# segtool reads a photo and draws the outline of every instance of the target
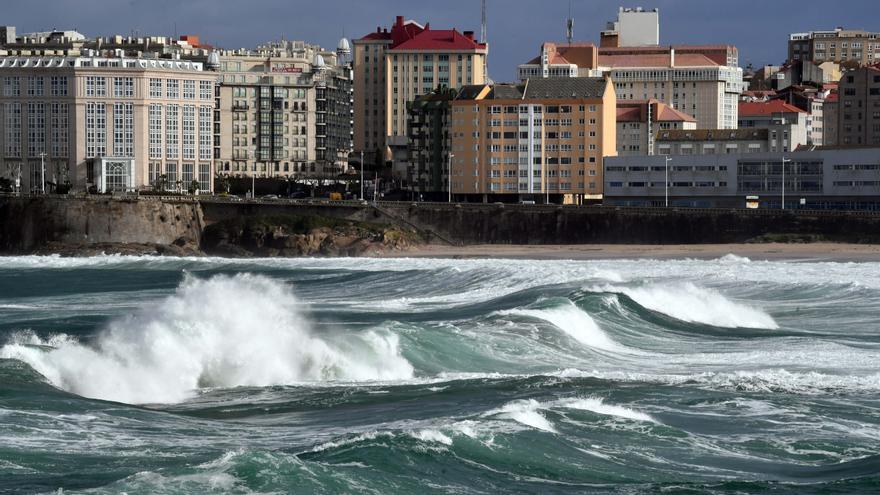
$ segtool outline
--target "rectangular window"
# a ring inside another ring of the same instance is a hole
[[[166,158],[176,160],[179,155],[179,107],[176,105],[168,105],[166,108],[165,128],[166,132]]]
[[[69,127],[68,104],[62,103],[51,103],[51,128],[52,156],[57,157],[67,157],[69,153],[69,147],[68,143],[69,135]]]
[[[150,98],[158,99],[162,98],[163,90],[163,83],[162,79],[156,78],[152,78],[149,80],[150,90]]]
[[[166,82],[166,97],[169,99],[179,99],[180,95],[179,90],[179,81],[177,80],[168,79]]]
[[[196,98],[196,85],[194,80],[183,80],[183,98],[185,99],[192,100]]]
[[[210,163],[199,163],[199,175],[198,179],[200,186],[201,191],[211,191],[211,167]]]
[[[50,91],[51,96],[68,96],[68,78],[65,76],[52,76],[50,79]]]
[[[4,80],[4,84],[3,95],[8,97],[15,96],[20,96],[20,77],[11,77],[7,76]]]
[[[177,176],[177,163],[166,163],[166,180],[168,185],[173,188],[176,188]]]
[[[21,107],[20,103],[7,103],[5,106],[5,133],[6,155],[12,157],[21,157]]]
[[[194,179],[194,165],[191,163],[184,163],[182,166],[182,175],[181,180],[183,184],[183,189],[189,189],[191,184]],[[184,108],[184,114],[186,111]]]
[[[28,96],[43,96],[43,77],[39,76],[28,76]]]
[[[104,77],[92,76],[86,76],[86,97],[107,97],[106,88],[106,80]]]
[[[131,77],[113,77],[113,96],[117,98],[132,98],[134,95],[134,79]]]
[[[106,106],[102,103],[89,102],[86,106],[86,158],[106,156]]]
[[[45,153],[45,143],[46,137],[45,130],[46,126],[45,117],[45,107],[43,103],[39,102],[28,102],[28,156],[33,157],[39,157],[41,153]]]
[[[210,100],[212,97],[212,85],[210,81],[199,81],[200,95],[200,99],[205,100]]]
[[[114,143],[113,152],[116,157],[134,157],[133,103],[114,103]]]
[[[212,107],[206,106],[199,107],[199,159],[204,160],[210,160],[212,157],[212,136],[211,132],[212,124]]]
[[[195,151],[195,117],[196,111],[194,106],[187,105],[183,107],[183,120],[182,127],[183,135],[182,139],[183,151],[182,155],[183,159],[191,160],[195,159],[196,152]]]
[[[163,155],[162,140],[162,106],[157,104],[151,104],[149,107],[149,155],[151,159],[161,159]]]

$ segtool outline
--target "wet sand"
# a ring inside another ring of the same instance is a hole
[[[880,245],[843,244],[827,243],[786,244],[763,244],[662,245],[476,245],[459,247],[435,245],[419,246],[406,251],[385,252],[378,255],[387,258],[444,258],[483,259],[487,258],[553,260],[651,259],[716,259],[730,254],[755,260],[796,261],[875,262],[880,262]]]

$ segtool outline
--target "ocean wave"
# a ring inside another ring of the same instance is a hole
[[[303,382],[393,380],[412,378],[415,370],[401,354],[397,335],[383,331],[370,331],[345,336],[315,335],[292,293],[282,284],[260,275],[215,276],[205,281],[188,275],[175,294],[158,304],[146,307],[134,316],[113,321],[92,346],[87,346],[68,336],[58,335],[44,340],[32,334],[17,334],[0,351],[0,358],[23,360],[57,387],[83,396],[129,403],[174,403],[192,397],[196,389],[207,387],[267,386]]]
[[[625,295],[646,309],[660,313],[685,322],[706,324],[717,327],[736,328],[779,329],[778,325],[770,314],[742,303],[734,302],[715,290],[699,287],[689,282],[664,284],[652,284],[634,287],[605,285],[592,287],[586,290],[593,292],[615,293]]]
[[[613,340],[602,330],[591,316],[579,308],[572,302],[566,299],[562,305],[543,309],[516,309],[501,311],[497,314],[506,316],[511,315],[528,317],[545,321],[560,329],[566,334],[587,347],[618,353],[632,351]]]

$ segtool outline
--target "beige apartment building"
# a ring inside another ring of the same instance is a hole
[[[832,62],[846,66],[853,67],[869,65],[880,62],[880,33],[875,33],[862,30],[849,30],[838,28],[834,30],[822,31],[815,31],[791,34],[788,45],[788,59],[791,63],[800,61],[821,64],[825,62]]]
[[[450,115],[451,179],[446,175],[453,195],[460,200],[493,201],[534,200],[581,204],[588,200],[602,199],[603,157],[616,155],[616,99],[612,82],[606,78],[529,79],[520,85],[477,85],[464,87],[452,102]]]
[[[263,45],[254,50],[221,51],[213,53],[209,65],[220,71],[217,99],[215,155],[218,173],[235,177],[284,177],[332,179],[346,170],[352,146],[352,91],[351,70],[348,60],[350,54],[349,41],[342,39],[335,53],[300,41],[288,41]]]
[[[608,75],[614,82],[618,100],[642,100],[655,99],[696,118],[698,128],[714,128],[735,129],[737,125],[737,101],[744,88],[742,68],[738,67],[738,52],[736,47],[726,45],[690,46],[597,47],[589,43],[557,44],[544,42],[539,56],[519,66],[520,79],[540,77],[546,78]]]
[[[177,60],[83,57],[14,57],[0,57],[0,124],[0,174],[12,180],[24,191],[60,190],[71,188],[78,191],[118,192],[158,187],[191,191],[195,180],[200,191],[211,191],[213,175],[213,121],[215,73],[205,72],[201,63]]]
[[[460,88],[467,85],[484,84],[486,80],[484,69],[488,48],[487,44],[476,40],[472,31],[438,30],[398,16],[391,30],[379,28],[374,32],[354,41],[354,92],[357,96],[354,105],[354,148],[358,151],[385,153],[387,148],[403,150],[404,160],[407,146],[407,104],[441,86]]]

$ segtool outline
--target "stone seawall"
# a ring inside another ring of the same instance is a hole
[[[782,239],[824,240],[858,243],[880,243],[880,213],[867,213],[700,209],[656,209],[600,207],[557,207],[506,205],[434,205],[402,204],[382,206],[419,228],[429,229],[463,244],[516,244],[520,245],[559,244],[706,244],[741,243],[767,236],[778,236]]]
[[[38,251],[52,244],[72,246],[88,246],[106,244],[135,244],[168,246],[175,243],[198,246],[204,226],[201,209],[199,203],[125,200],[112,200],[108,198],[78,199],[45,197],[27,198],[6,197],[0,199],[0,251],[7,253],[26,253]]]
[[[756,240],[803,241],[826,241],[880,244],[880,214],[867,213],[671,209],[645,209],[500,205],[452,205],[428,203],[381,203],[377,206],[352,202],[273,202],[257,203],[211,200],[202,201],[142,199],[126,200],[103,198],[21,198],[0,196],[0,253],[40,252],[55,244],[74,246],[95,246],[107,244],[135,244],[153,246],[184,246],[195,252],[202,246],[205,227],[214,223],[249,217],[315,216],[380,225],[395,225],[408,230],[416,229],[432,242],[452,244],[564,245],[569,244],[707,244],[738,243]]]

